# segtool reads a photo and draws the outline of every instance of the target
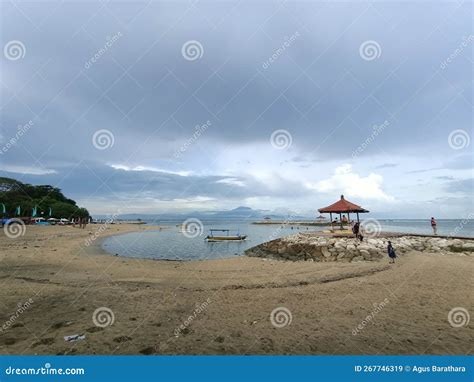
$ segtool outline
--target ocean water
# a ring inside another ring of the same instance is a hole
[[[255,225],[247,221],[241,221],[226,223],[222,221],[203,222],[204,228],[201,235],[197,235],[200,231],[195,233],[195,237],[183,234],[180,227],[175,226],[182,222],[172,222],[159,224],[165,229],[129,233],[110,237],[105,239],[102,244],[102,248],[109,253],[127,257],[138,258],[176,260],[198,260],[228,258],[243,255],[244,251],[249,248],[270,240],[300,232],[321,231],[328,227],[298,226],[293,227],[276,225]],[[429,220],[397,220],[368,220],[366,224],[379,224],[381,230],[387,232],[394,232],[428,234],[432,233]],[[438,235],[445,235],[474,237],[474,220],[438,220]],[[242,234],[248,234],[247,240],[239,242],[219,242],[209,243],[204,240],[210,229],[225,229],[238,230]]]
[[[283,227],[279,225],[253,225],[248,222],[239,222],[225,223],[221,222],[203,222],[204,228],[201,235],[190,237],[181,232],[181,227],[176,227],[176,224],[162,225],[165,229],[130,233],[106,238],[101,247],[110,253],[128,257],[156,259],[179,260],[197,260],[227,258],[242,255],[245,250],[267,241],[299,232],[309,232],[310,227],[291,228],[287,226]],[[239,230],[240,234],[247,234],[248,238],[244,241],[228,242],[208,242],[204,240],[210,229],[224,229]]]

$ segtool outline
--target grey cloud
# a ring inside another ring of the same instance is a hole
[[[470,179],[455,180],[450,182],[446,184],[446,189],[448,192],[459,193],[463,193],[470,194],[474,200],[474,178],[468,178]]]
[[[270,189],[264,184],[250,177],[204,176],[190,175],[186,176],[156,171],[128,171],[114,168],[91,162],[84,162],[79,165],[64,168],[56,173],[41,175],[16,175],[9,172],[0,171],[0,176],[14,177],[24,182],[36,184],[53,184],[67,191],[68,195],[73,198],[90,198],[96,196],[130,200],[148,197],[158,200],[167,201],[197,197],[206,197],[228,199],[238,199],[261,196],[290,197],[306,195],[307,193],[298,182],[290,183],[282,181],[280,187]],[[229,178],[240,183],[238,185],[225,182]]]
[[[384,164],[376,166],[375,168],[378,169],[391,168],[396,167],[399,165],[396,163],[384,163]]]
[[[365,161],[376,155],[402,156],[408,154],[421,158],[454,156],[442,167],[448,169],[468,169],[472,164],[472,154],[456,156],[446,139],[455,127],[467,129],[472,125],[471,90],[472,71],[468,48],[444,69],[439,66],[459,45],[466,34],[471,34],[472,4],[380,3],[261,2],[245,1],[237,3],[215,2],[119,2],[105,3],[81,2],[62,2],[56,8],[21,2],[2,4],[2,48],[9,40],[21,40],[26,46],[25,58],[16,61],[2,60],[0,129],[4,141],[14,135],[18,125],[33,120],[34,126],[16,146],[0,157],[2,165],[43,167],[58,172],[39,177],[21,176],[42,183],[57,182],[69,193],[83,196],[95,190],[112,195],[125,195],[140,189],[145,184],[144,194],[171,200],[180,194],[240,198],[255,196],[289,197],[306,194],[298,181],[273,189],[250,177],[243,179],[245,188],[215,182],[225,177],[221,174],[184,177],[163,173],[128,172],[110,169],[109,164],[123,163],[129,166],[148,165],[175,171],[192,167],[208,168],[215,151],[257,143],[268,143],[272,132],[277,129],[288,129],[293,139],[294,161],[302,165],[348,160],[354,150],[371,136],[374,125],[391,122],[360,154],[360,160]],[[196,153],[176,159],[174,155],[194,134],[196,125],[213,122],[192,148]],[[97,150],[92,143],[92,135],[99,129],[111,130],[115,145],[107,150]],[[202,58],[194,61],[184,59],[181,51],[183,43],[197,39],[203,46]],[[361,43],[373,39],[381,46],[380,57],[371,61],[362,58],[359,51]],[[262,65],[278,52],[278,57],[267,68]],[[120,36],[101,54],[108,42],[119,32]],[[394,162],[376,167],[381,170],[395,166]],[[420,173],[435,170],[427,165],[425,170],[413,170]],[[98,59],[90,65],[91,58],[97,55]]]
[[[12,102],[5,107],[2,125],[10,126],[35,116],[30,111],[41,114],[35,120],[43,134],[32,134],[28,143],[33,154],[39,156],[42,147],[53,143],[55,152],[99,157],[88,145],[90,135],[99,128],[108,128],[114,132],[121,153],[134,155],[134,148],[140,147],[141,153],[169,158],[171,151],[157,142],[169,145],[188,136],[196,124],[211,119],[220,127],[210,131],[208,137],[223,142],[242,142],[265,141],[276,127],[291,130],[295,144],[304,152],[316,151],[317,155],[343,157],[370,133],[373,125],[390,118],[389,113],[396,113],[396,119],[362,155],[403,150],[426,151],[428,135],[432,144],[444,140],[450,130],[440,122],[449,119],[451,125],[465,123],[472,112],[464,102],[451,102],[459,90],[467,87],[462,75],[470,76],[469,67],[462,56],[442,76],[434,75],[438,63],[455,47],[454,43],[466,33],[468,13],[455,12],[456,24],[444,23],[440,30],[450,38],[439,39],[418,23],[422,19],[435,26],[445,17],[446,7],[432,6],[429,13],[425,4],[412,5],[409,19],[403,7],[395,8],[377,3],[377,12],[366,3],[329,5],[288,3],[278,11],[277,3],[260,4],[244,3],[233,10],[232,6],[212,7],[211,3],[201,2],[186,12],[188,4],[151,3],[142,14],[139,7],[131,7],[130,12],[138,16],[128,28],[125,23],[131,21],[125,4],[112,2],[89,20],[98,9],[94,4],[62,4],[36,32],[18,9],[9,7],[4,27],[4,41],[15,37],[24,40],[28,53],[22,63],[6,62],[6,85],[10,90],[24,84],[36,70],[46,63],[40,73],[19,95],[22,102]],[[194,62],[185,61],[181,55],[181,44],[190,39],[200,40],[205,50],[202,59]],[[382,48],[380,59],[368,62],[359,57],[359,45],[367,39],[377,39]],[[300,35],[268,69],[264,70],[260,65],[296,31]],[[88,70],[83,65],[118,31],[123,35]],[[25,13],[39,19],[49,13],[21,5]],[[435,104],[441,109],[450,102],[438,120],[432,123]],[[382,27],[380,13],[390,13],[390,28]],[[69,139],[79,143],[67,153],[61,143]],[[351,21],[355,21],[343,38],[335,39]],[[206,19],[225,20],[213,29]],[[153,143],[153,148],[143,143],[146,139]],[[446,88],[446,78],[454,87]],[[158,38],[171,27],[165,38]],[[342,29],[333,29],[335,21]],[[130,68],[127,74],[123,75],[123,68]],[[415,144],[424,139],[423,147]],[[61,97],[53,98],[62,89]],[[183,20],[174,25],[184,13]],[[447,7],[454,10],[456,3]]]

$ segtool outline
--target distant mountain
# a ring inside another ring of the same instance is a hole
[[[247,207],[241,206],[234,209],[226,211],[217,211],[213,213],[214,217],[223,217],[228,218],[226,217],[239,218],[257,218],[262,217],[263,214],[267,214],[268,212],[269,211],[257,210],[252,210],[254,209]]]
[[[274,220],[281,220],[289,218],[293,220],[302,219],[307,219],[308,217],[301,216],[288,212],[287,214],[279,212],[264,210],[256,210],[249,207],[241,206],[231,210],[203,211],[197,211],[186,213],[173,213],[151,214],[126,214],[118,216],[119,219],[128,220],[135,220],[140,219],[146,221],[181,221],[193,217],[204,221],[208,220],[260,220],[266,217],[269,217]],[[105,218],[108,216],[98,216],[93,217],[99,219]]]

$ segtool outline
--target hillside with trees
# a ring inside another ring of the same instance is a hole
[[[29,217],[33,215],[33,211],[36,207],[36,216],[46,218],[59,218],[88,217],[89,213],[87,209],[77,206],[75,201],[64,196],[60,189],[49,185],[36,185],[26,184],[11,178],[0,177],[0,216],[10,217],[21,216]],[[5,207],[5,213],[3,213],[3,204]],[[20,207],[20,213],[18,216],[18,207]]]

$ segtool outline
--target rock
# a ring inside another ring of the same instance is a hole
[[[347,256],[347,253],[343,252],[341,252],[337,255],[337,259],[338,261],[342,259]]]
[[[323,256],[327,258],[331,256],[331,254],[328,249],[327,247],[322,247],[321,249]]]
[[[381,250],[380,249],[371,247],[370,249],[369,247],[369,253],[372,254],[377,254],[381,252]],[[400,247],[397,248],[400,249]]]
[[[313,257],[313,258],[322,256],[322,254],[321,247],[313,247],[311,253],[311,257]]]
[[[458,248],[462,247],[464,243],[463,242],[461,239],[455,239],[450,242],[451,247],[452,246]]]
[[[437,242],[438,247],[443,248],[445,248],[449,246],[450,244],[448,240],[444,239],[440,240],[439,240],[438,244]]]
[[[410,236],[386,238],[367,237],[362,243],[351,238],[320,237],[313,233],[291,235],[284,238],[273,240],[244,251],[247,255],[270,260],[297,261],[312,261],[323,262],[336,261],[341,262],[370,260],[371,261],[381,259],[386,257],[387,240],[391,240],[398,254],[403,254],[412,250],[429,252],[450,255],[461,255],[474,256],[474,240],[448,239],[437,237],[420,237]],[[448,248],[456,248],[456,252],[445,250]]]

